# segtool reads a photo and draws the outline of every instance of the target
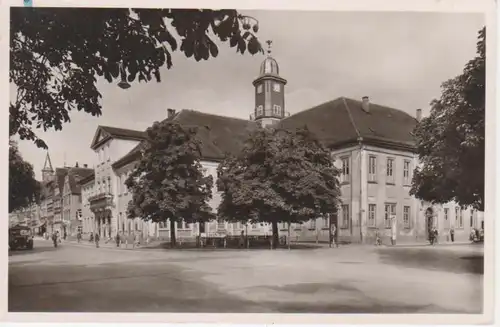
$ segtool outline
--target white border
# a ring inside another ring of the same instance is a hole
[[[495,188],[493,175],[500,179],[495,173],[495,151],[500,152],[495,136],[496,102],[496,62],[497,48],[494,44],[497,40],[495,6],[493,1],[481,0],[356,0],[345,1],[325,0],[319,1],[275,0],[271,2],[264,0],[241,0],[237,2],[228,0],[195,1],[177,0],[166,1],[144,0],[139,1],[127,0],[86,1],[68,0],[33,0],[35,6],[112,7],[166,7],[177,8],[198,7],[252,9],[363,11],[473,12],[486,14],[487,36],[487,116],[486,131],[487,135],[486,152],[486,201],[485,218],[486,240],[485,246],[484,299],[484,307],[485,311],[483,315],[442,315],[438,314],[406,315],[387,315],[291,314],[157,314],[150,313],[130,314],[59,313],[55,314],[43,313],[24,314],[18,313],[7,313],[7,269],[8,265],[7,246],[7,227],[8,221],[6,212],[0,222],[3,226],[0,236],[0,246],[2,250],[0,280],[4,283],[0,288],[5,291],[5,296],[0,298],[1,314],[0,320],[16,322],[116,322],[137,323],[153,322],[166,323],[193,322],[246,324],[250,323],[311,324],[339,323],[348,324],[464,324],[492,324],[493,310],[493,289],[494,284],[493,254],[494,238],[493,231],[496,214]],[[1,45],[1,54],[3,63],[0,67],[4,77],[2,90],[5,109],[1,111],[5,116],[0,121],[3,126],[2,131],[8,131],[8,119],[7,115],[9,86],[7,77],[9,52],[8,48],[9,6],[22,6],[22,0],[12,1],[2,1],[0,13],[2,22]],[[7,208],[8,177],[6,164],[7,160],[3,160],[1,198],[1,208]],[[7,158],[8,152],[7,136],[2,144],[3,155]]]

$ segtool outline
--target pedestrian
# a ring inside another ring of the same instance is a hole
[[[95,240],[96,248],[99,248],[99,243],[100,237],[99,233],[96,233],[95,236]]]
[[[450,229],[450,235],[451,241],[453,244],[454,240],[454,237],[455,233],[453,228]]]
[[[378,227],[375,232],[375,245],[378,246],[382,245],[382,243],[379,230]]]
[[[116,235],[116,243],[117,247],[120,247],[120,236],[118,232]]]
[[[57,238],[57,234],[55,232],[52,234],[52,238],[54,246],[55,247],[57,248],[58,244]]]
[[[397,227],[397,220],[395,215],[392,215],[391,218],[391,243],[394,247],[396,245]]]
[[[241,231],[239,241],[238,248],[244,248],[245,244],[245,238],[244,231]]]
[[[94,240],[94,237],[93,232],[90,232],[89,241],[91,244]]]
[[[138,243],[138,236],[135,232],[133,235],[133,247],[134,249],[137,245]]]
[[[81,232],[77,232],[77,242],[80,243],[82,235],[81,236]]]

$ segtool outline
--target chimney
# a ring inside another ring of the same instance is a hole
[[[78,162],[76,162],[75,167],[76,168],[78,168],[79,167]]]
[[[175,109],[172,109],[168,108],[167,111],[167,118],[172,118],[175,114]]]
[[[422,109],[417,109],[416,112],[416,118],[418,122],[420,122],[422,118]]]
[[[362,99],[362,107],[363,111],[367,112],[368,114],[369,112],[369,97],[367,96],[363,96]]]
[[[88,165],[86,164],[83,165],[84,168],[88,168]]]

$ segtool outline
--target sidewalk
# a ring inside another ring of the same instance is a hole
[[[99,247],[102,248],[109,248],[125,250],[130,249],[140,249],[151,248],[159,245],[161,243],[156,241],[154,242],[150,242],[148,245],[142,244],[134,248],[133,246],[134,245],[129,243],[127,248],[126,248],[124,243],[121,243],[119,248],[118,248],[115,240],[111,240],[107,242],[102,240],[99,243]],[[75,239],[68,238],[67,240],[63,240],[61,244],[68,243],[74,244],[82,246],[94,247],[95,249],[96,245],[95,242],[91,242],[90,243],[88,239],[81,240],[80,243]]]

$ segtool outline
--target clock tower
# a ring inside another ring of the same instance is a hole
[[[255,103],[254,114],[252,115],[252,119],[264,126],[273,125],[286,116],[284,96],[284,88],[287,83],[285,79],[279,76],[279,67],[277,62],[271,55],[271,47],[272,41],[266,41],[268,45],[267,56],[260,66],[260,74],[253,82],[255,89]]]

